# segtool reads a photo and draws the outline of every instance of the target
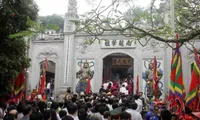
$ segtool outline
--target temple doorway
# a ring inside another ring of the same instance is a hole
[[[134,71],[133,67],[134,59],[128,55],[127,54],[119,53],[115,53],[111,54],[107,56],[103,59],[103,83],[104,83],[108,81],[112,81],[116,80],[120,83],[121,83],[125,80],[127,79],[132,80],[133,80],[134,75],[133,74],[133,69]]]
[[[47,61],[46,74],[45,78],[46,76],[46,86],[45,84],[46,89],[45,91],[47,95],[47,98],[50,99],[52,97],[54,97],[54,93],[55,79],[55,70],[56,66],[55,62],[48,60]],[[45,61],[42,61],[40,64],[40,75],[42,79],[43,72],[43,69],[45,65]],[[39,80],[41,81],[41,79]],[[40,83],[39,84],[40,86]]]

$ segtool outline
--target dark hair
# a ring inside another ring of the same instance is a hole
[[[139,95],[135,94],[134,97],[135,100],[139,99],[141,97]]]
[[[70,116],[66,115],[68,116],[63,117],[62,120],[74,120],[74,118]]]
[[[23,114],[24,116],[30,113],[32,109],[30,105],[25,105],[23,108]]]
[[[51,116],[51,111],[49,110],[44,110],[43,114],[44,120],[48,120]]]
[[[64,108],[67,108],[67,105],[71,102],[69,100],[65,100],[64,104]]]
[[[23,111],[24,103],[22,101],[18,103],[20,104],[17,105],[17,109],[18,113],[22,113]]]
[[[46,110],[47,106],[45,102],[40,100],[41,101],[38,101],[37,105],[41,113],[45,112],[44,111],[45,108]]]
[[[43,120],[43,116],[42,113],[38,112],[34,112],[36,113],[32,113],[30,116],[30,120]]]
[[[60,118],[62,118],[67,115],[67,112],[65,110],[61,110],[59,113]]]
[[[161,112],[161,116],[162,120],[170,120],[171,118],[171,112],[168,110],[162,110]]]
[[[17,110],[16,106],[12,105],[10,105],[7,109],[8,114],[11,110]]]
[[[64,104],[63,102],[59,102],[58,104],[60,108],[63,108]]]
[[[109,117],[110,115],[111,117],[110,111],[105,111],[103,115],[104,119]]]
[[[107,109],[103,106],[101,106],[98,108],[98,112],[102,115],[104,115],[104,113],[106,110]]]
[[[127,112],[123,112],[121,113],[120,114],[120,120],[126,120],[131,119],[131,114]]]
[[[76,104],[72,103],[70,103],[67,107],[68,113],[70,114],[74,114],[78,109]]]
[[[85,120],[87,116],[87,113],[85,109],[82,108],[78,110],[78,116],[79,120]]]
[[[133,108],[131,109],[136,110],[138,106],[137,103],[133,102],[129,102],[131,103],[128,103],[128,108]]]
[[[51,109],[57,110],[59,106],[58,103],[54,102],[52,102],[51,107]]]
[[[92,104],[90,103],[86,103],[86,104],[88,108],[92,108]]]
[[[15,118],[13,114],[9,114],[9,113],[5,115],[3,119],[4,120],[15,120]]]
[[[76,103],[77,97],[73,96],[72,99],[73,104],[75,101]]]
[[[113,103],[112,106],[113,109],[120,107],[119,106],[117,103]]]
[[[53,108],[51,111],[51,119],[54,120],[58,120],[56,112]]]
[[[108,104],[111,104],[109,105],[113,104],[113,99],[111,98],[108,99]]]

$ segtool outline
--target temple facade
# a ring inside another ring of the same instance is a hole
[[[34,89],[38,85],[41,78],[41,65],[43,61],[47,58],[50,65],[48,66],[49,70],[49,79],[53,79],[54,83],[54,94],[59,94],[59,92],[66,91],[68,87],[71,87],[74,92],[84,91],[87,84],[87,80],[90,79],[91,91],[98,92],[103,82],[110,80],[111,81],[116,80],[120,82],[128,76],[130,76],[133,82],[134,92],[136,84],[135,85],[137,74],[139,77],[139,91],[142,91],[146,94],[152,94],[147,92],[148,87],[147,84],[152,78],[152,65],[155,55],[157,62],[157,66],[159,73],[159,79],[160,81],[159,86],[162,93],[161,97],[164,99],[167,94],[170,77],[170,70],[172,54],[172,49],[166,45],[162,43],[152,40],[143,48],[137,41],[135,41],[113,32],[106,33],[101,36],[101,42],[97,41],[90,45],[84,43],[93,37],[93,36],[81,32],[72,34],[75,29],[75,25],[74,21],[78,20],[77,10],[76,6],[77,4],[76,0],[69,0],[69,5],[68,10],[65,16],[64,33],[66,34],[63,36],[55,33],[55,31],[46,31],[46,35],[41,35],[34,39],[30,41],[29,57],[31,58],[31,66],[29,69],[28,80],[27,85],[30,89]],[[187,91],[189,86],[191,73],[191,66],[194,60],[193,55],[189,50],[181,46],[183,75]]]

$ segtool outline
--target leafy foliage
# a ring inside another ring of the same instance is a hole
[[[138,41],[145,40],[145,44],[140,45],[145,46],[151,40],[155,40],[166,43],[170,46],[169,42],[170,43],[182,43],[189,42],[194,39],[200,37],[200,31],[199,26],[200,20],[199,15],[200,17],[200,1],[194,0],[174,0],[175,2],[174,6],[175,6],[175,32],[173,32],[172,22],[170,20],[174,16],[170,16],[171,12],[170,7],[169,1],[165,0],[161,0],[160,6],[155,6],[154,3],[158,0],[153,0],[149,8],[147,9],[141,8],[134,6],[129,5],[129,9],[124,13],[118,8],[122,3],[115,1],[111,5],[107,6],[98,7],[82,17],[81,21],[78,29],[79,29],[90,35],[94,36],[93,42],[96,40],[100,40],[99,36],[100,36],[111,31],[129,38],[134,39]],[[179,39],[175,38],[175,34],[176,33],[180,34],[179,35]],[[113,7],[110,9],[108,8]]]
[[[2,6],[4,7],[0,9],[0,49],[0,86],[1,84],[0,93],[0,98],[4,97],[9,96],[11,88],[10,82],[11,78],[16,79],[17,76],[22,67],[29,67],[30,65],[30,60],[27,56],[27,49],[28,47],[25,40],[20,36],[24,36],[21,34],[30,34],[30,32],[27,32],[31,26],[27,25],[27,21],[28,17],[32,20],[35,21],[37,20],[38,8],[36,4],[35,4],[33,0],[3,0]],[[18,33],[18,35],[12,36],[10,36],[10,35]]]
[[[44,16],[40,16],[39,19],[41,23],[41,25],[42,25],[48,29],[52,29],[57,31],[61,29],[63,29],[64,23],[64,19],[61,15],[53,14],[54,15]]]

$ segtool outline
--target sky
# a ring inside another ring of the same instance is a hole
[[[35,0],[39,7],[39,15],[42,16],[51,15],[55,13],[56,14],[64,15],[67,11],[68,5],[68,0]],[[96,7],[100,0],[77,0],[78,14],[82,14],[91,10],[91,8],[92,8]],[[148,6],[151,0],[131,0],[134,1],[134,4],[144,7]],[[100,5],[108,5],[113,1],[111,0],[103,0],[102,4]],[[93,1],[92,4],[88,4],[88,1]],[[124,9],[126,7],[125,5]]]

